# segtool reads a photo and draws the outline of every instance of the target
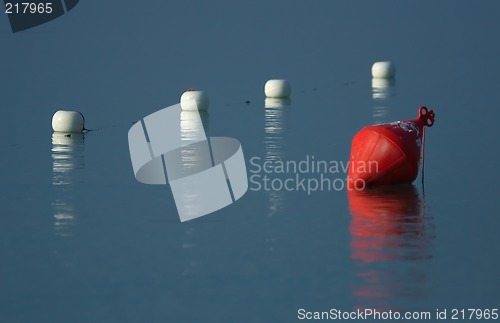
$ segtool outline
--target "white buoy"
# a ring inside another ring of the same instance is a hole
[[[189,90],[185,92],[181,95],[180,102],[182,110],[190,111],[201,110],[207,110],[209,106],[209,101],[208,96],[205,92],[201,91],[197,91],[189,89]]]
[[[75,111],[68,111],[60,110],[55,112],[52,118],[52,127],[55,132],[82,132],[84,129],[84,119],[83,115],[79,112]]]
[[[286,98],[290,96],[291,94],[291,88],[290,84],[287,80],[281,79],[271,79],[273,80],[268,80],[265,85],[264,90],[266,97],[273,98]]]
[[[372,71],[372,77],[375,78],[394,78],[396,71],[395,65],[392,62],[388,61],[382,61],[378,62],[375,62],[372,66],[371,73]]]

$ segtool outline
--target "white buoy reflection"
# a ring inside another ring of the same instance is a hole
[[[292,105],[291,104],[291,99],[289,98],[266,98],[265,101],[265,108],[281,108]]]
[[[208,138],[209,115],[208,111],[185,110],[180,113],[180,122],[181,140],[186,141],[187,145],[180,148],[178,158],[180,158],[180,166],[184,174],[194,174],[209,168],[213,166],[208,141],[204,141]],[[202,211],[198,202],[200,198],[199,194],[185,192],[182,196],[182,202],[185,214],[200,214]],[[188,144],[196,142],[196,144]]]
[[[54,228],[56,236],[64,237],[68,237],[72,236],[72,228],[75,222],[76,218],[76,211],[74,207],[71,202],[67,200],[55,199],[52,204],[54,211]]]
[[[290,98],[285,98],[281,99],[277,98],[265,98],[265,135],[264,139],[265,151],[265,161],[270,161],[274,162],[280,160],[284,160],[285,122],[285,117],[286,109],[291,103]],[[283,209],[285,201],[283,191],[278,191],[270,190],[268,193],[268,216],[273,216],[280,213]]]
[[[77,218],[78,213],[73,203],[74,195],[73,184],[77,184],[83,182],[83,174],[85,167],[84,133],[66,133],[54,132],[52,135],[52,181],[54,193],[54,199],[52,203],[55,235],[62,237],[68,237],[73,235],[72,229]]]
[[[348,192],[351,221],[349,229],[351,236],[351,258],[354,266],[356,279],[352,291],[353,298],[357,300],[357,308],[373,308],[379,310],[386,310],[396,306],[394,299],[415,301],[427,298],[429,285],[428,279],[427,264],[432,258],[432,244],[434,236],[434,231],[432,220],[425,213],[424,201],[413,185],[407,186],[387,187]]]
[[[184,241],[181,246],[185,255],[189,255],[189,259],[185,265],[185,267],[182,273],[183,276],[189,276],[194,274],[200,265],[200,261],[195,259],[199,258],[197,255],[198,244],[195,241],[196,235],[196,231],[194,227],[189,227],[185,232]]]
[[[376,124],[385,123],[389,122],[390,102],[395,96],[395,80],[392,78],[372,78],[372,97],[374,101],[373,106],[373,117]]]
[[[181,111],[180,118],[181,140],[188,142],[196,142],[208,138],[208,130],[209,116],[207,111]],[[211,159],[209,155],[210,153],[208,144],[191,145],[183,147],[180,152],[181,164],[184,171],[189,172],[190,169],[202,167],[206,167],[204,162]],[[188,197],[192,199],[197,197]]]
[[[206,111],[182,111],[180,115],[180,119],[181,137],[182,140],[191,141],[200,140],[198,139],[203,138],[209,135],[209,113]]]

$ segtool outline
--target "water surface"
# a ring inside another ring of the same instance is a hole
[[[83,1],[68,14],[43,26],[12,35],[5,15],[0,15],[2,126],[0,130],[1,167],[0,268],[0,322],[289,322],[297,319],[297,310],[326,311],[332,308],[348,311],[359,308],[430,311],[447,308],[499,308],[499,273],[498,166],[497,126],[500,80],[497,1],[451,1],[406,3],[391,1],[354,3],[307,1],[241,4],[227,1],[212,3],[197,1],[184,4],[153,1],[147,3]],[[169,186],[145,186],[133,179],[126,134],[134,122],[155,111],[178,102],[181,93],[190,86],[208,91],[211,107],[203,122],[209,135],[236,137],[242,144],[249,171],[252,156],[264,161],[314,159],[348,161],[351,137],[364,125],[415,118],[420,104],[436,111],[436,125],[426,131],[425,191],[418,178],[412,186],[352,195],[345,190],[313,192],[249,190],[243,198],[225,209],[196,220],[180,223]],[[51,133],[50,118],[57,109],[72,109],[84,112],[90,133],[68,137]],[[269,78],[287,78],[293,86],[290,102],[265,102],[262,85]],[[371,80],[370,66],[376,60],[392,60],[398,69],[395,81],[386,84]]]

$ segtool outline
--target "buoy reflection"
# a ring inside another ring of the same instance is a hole
[[[395,97],[395,87],[396,81],[392,78],[372,78],[372,97],[374,101],[373,104],[373,117],[375,123],[385,123],[390,121],[390,114],[389,116],[390,108],[390,100]]]
[[[207,141],[208,135],[209,115],[208,111],[195,111],[187,110],[180,113],[180,124],[181,140],[186,141],[186,145],[179,149],[179,155],[175,158],[179,161],[178,166],[182,168],[181,172],[187,174],[194,174],[205,170],[214,166],[210,151],[209,142]],[[195,193],[184,193],[182,196],[182,203],[184,206],[184,212],[189,215],[193,215],[198,214],[202,211],[198,202],[200,196]],[[175,165],[171,163],[168,167],[174,167]]]
[[[193,145],[188,143],[204,141],[208,136],[208,126],[209,118],[207,111],[181,111],[180,118],[181,140],[186,141],[187,146],[183,147],[180,152],[180,163],[184,171],[188,173],[192,173],[196,172],[196,169],[202,170],[212,166],[208,142]],[[189,197],[193,199],[197,197]]]
[[[209,135],[209,113],[206,111],[182,111],[180,114],[180,119],[181,139],[188,141],[197,141]]]
[[[199,259],[200,259],[199,255],[197,254],[198,250],[198,245],[196,241],[196,229],[192,227],[188,227],[185,231],[184,238],[182,245],[183,252],[188,258],[184,263],[184,269],[182,273],[183,276],[190,276],[195,274],[197,270],[201,263]]]
[[[424,200],[413,185],[402,186],[381,187],[357,191],[349,191],[348,195],[350,212],[352,217],[349,229],[351,236],[351,258],[354,263],[356,272],[355,284],[352,291],[354,297],[358,302],[358,308],[392,308],[395,299],[414,300],[427,298],[428,279],[425,262],[432,258],[431,245],[434,234],[431,219],[427,218],[425,213]]]
[[[291,104],[290,98],[265,98],[265,135],[264,139],[265,151],[265,161],[273,161],[273,162],[284,159],[285,121],[286,108]],[[269,203],[268,208],[268,215],[272,216],[281,212],[284,206],[284,192],[272,190],[268,192],[268,199]]]
[[[56,235],[63,237],[68,237],[73,235],[72,229],[77,218],[78,213],[73,203],[74,195],[73,184],[77,184],[83,182],[83,172],[85,168],[84,147],[84,133],[66,133],[54,132],[52,136],[52,183],[55,196],[52,204],[53,208],[54,228]]]

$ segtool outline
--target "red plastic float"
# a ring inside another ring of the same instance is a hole
[[[414,120],[400,121],[391,123],[368,126],[360,130],[354,137],[352,142],[348,176],[348,184],[351,189],[361,189],[368,186],[412,183],[418,175],[419,165],[423,143],[425,126],[431,127],[434,123],[435,113],[423,106],[419,109],[418,118]]]

